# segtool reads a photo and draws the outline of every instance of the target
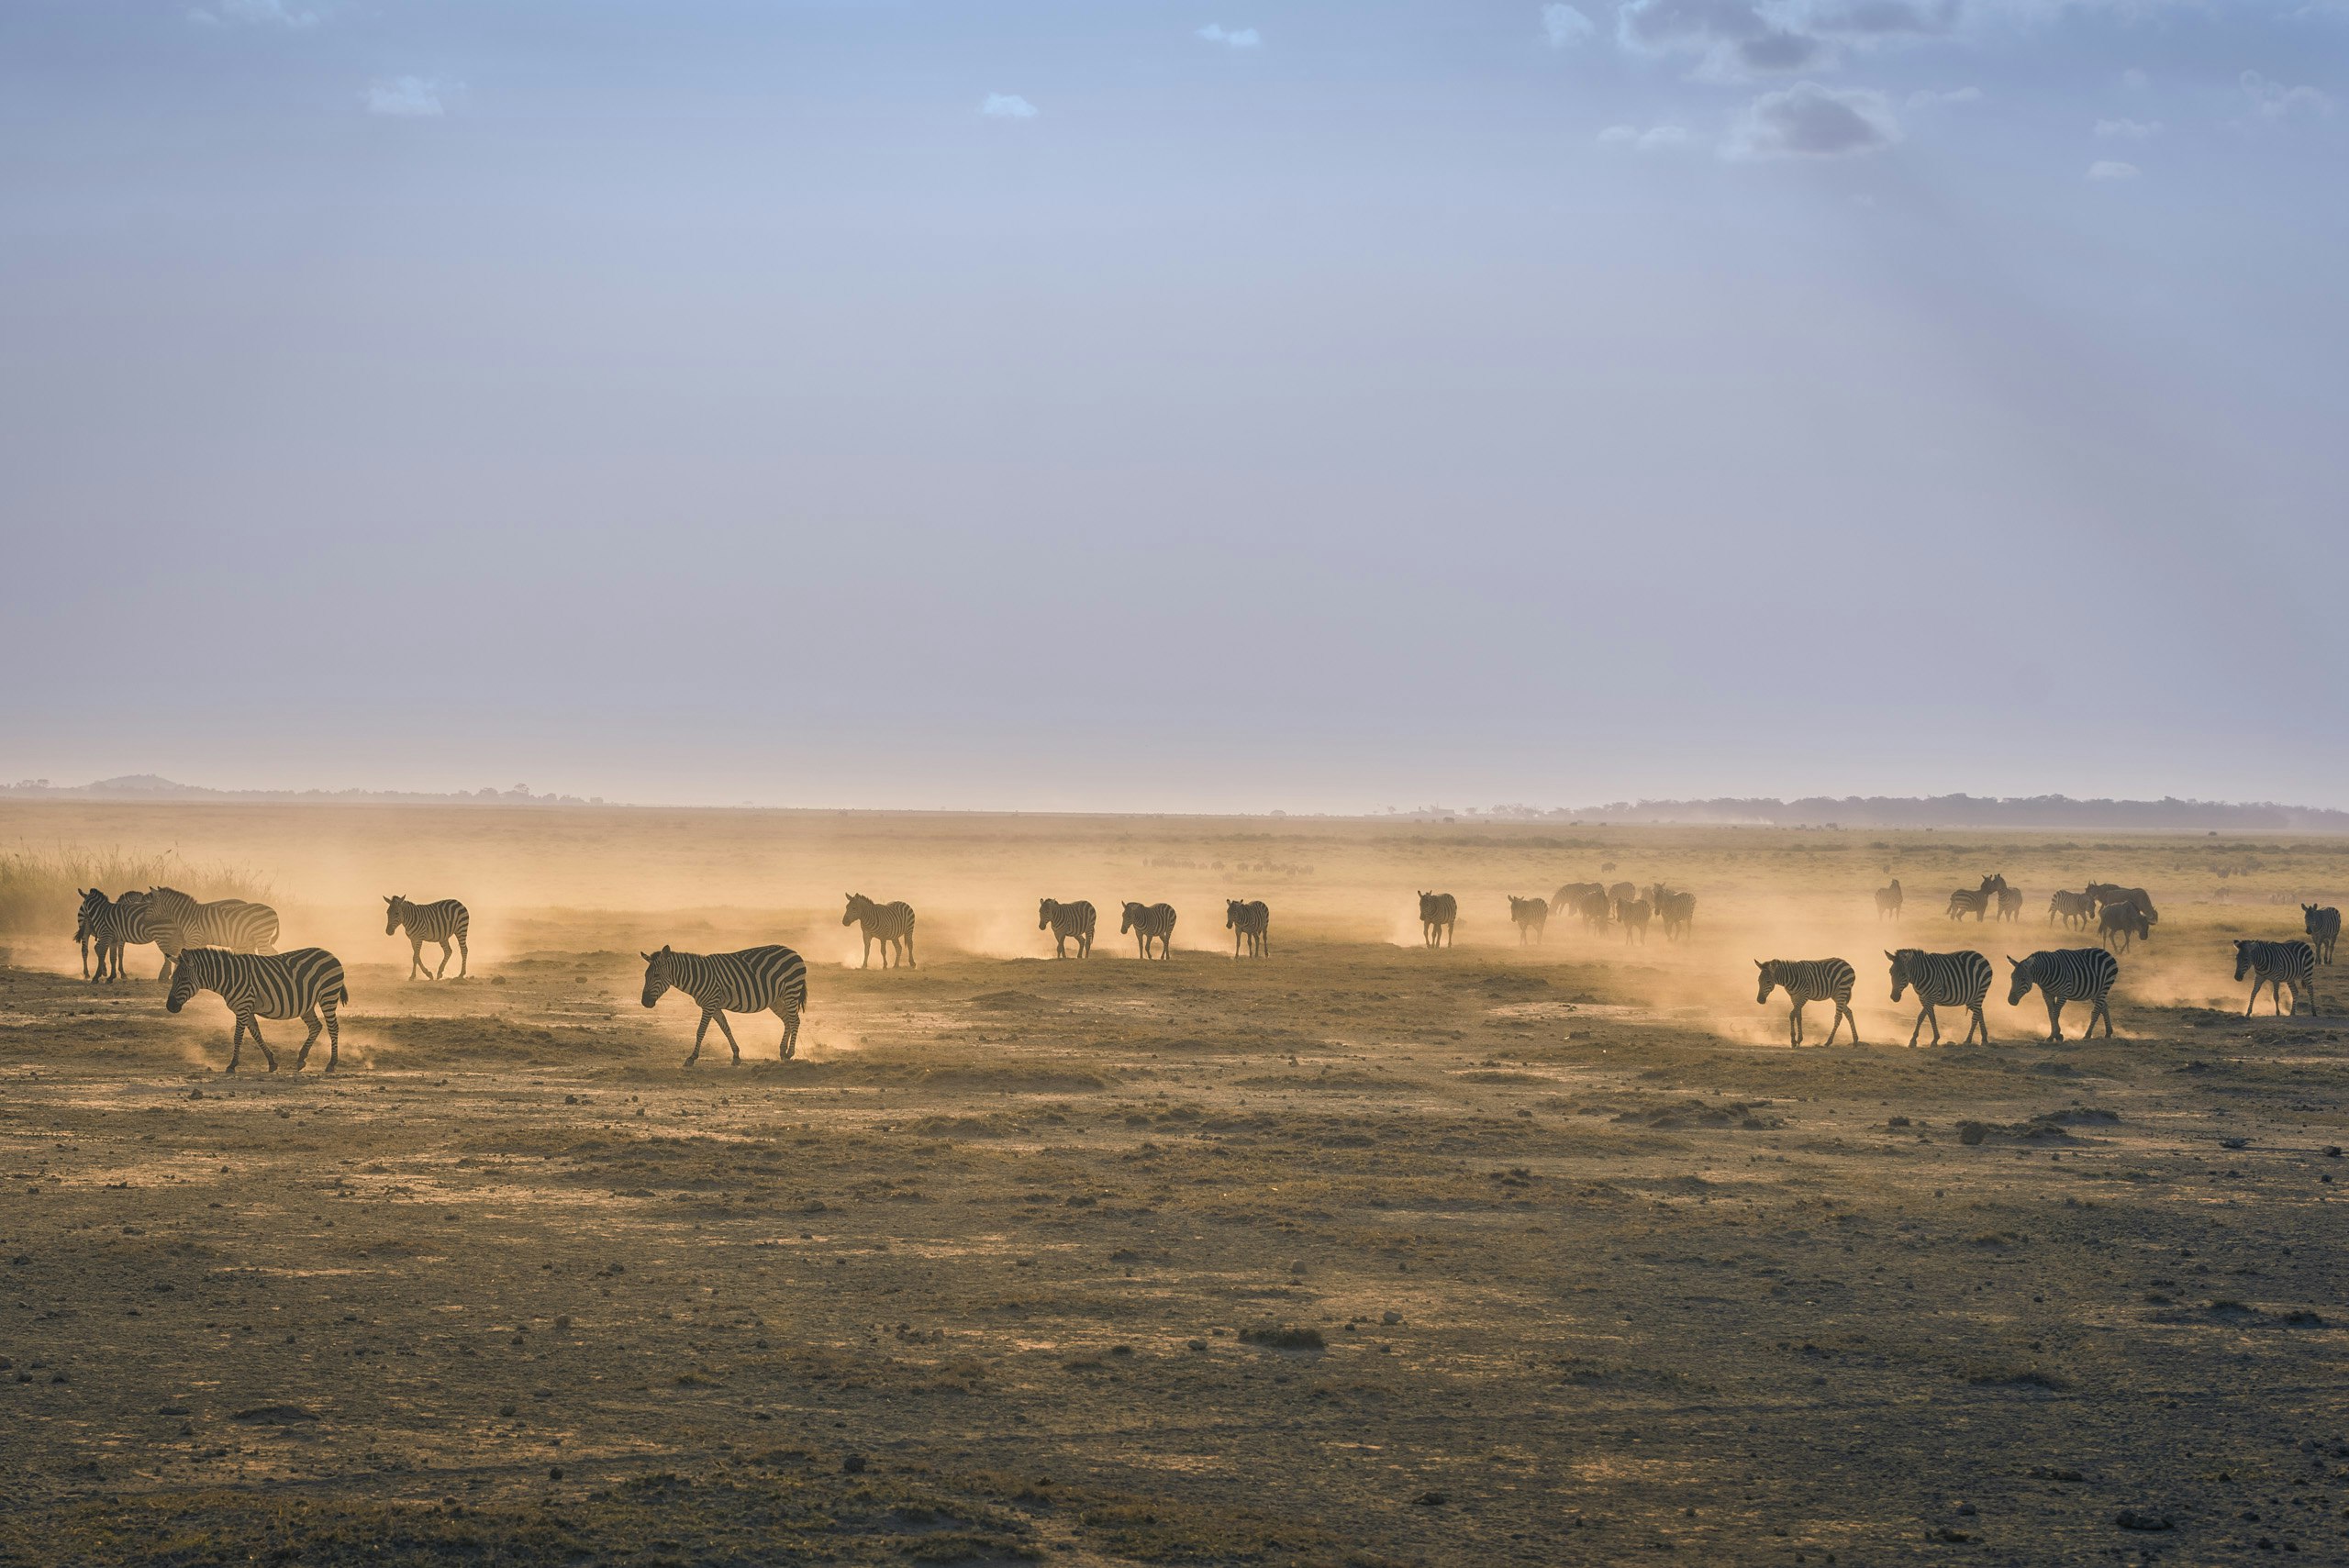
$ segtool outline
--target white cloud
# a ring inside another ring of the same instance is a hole
[[[2239,76],[2240,84],[2252,100],[2254,114],[2275,124],[2298,119],[2329,117],[2334,110],[2333,99],[2321,90],[2311,86],[2289,86],[2266,78],[2255,71],[2246,70]]]
[[[1703,80],[1739,81],[1750,75],[1825,66],[1832,52],[1820,38],[1778,24],[1750,0],[1627,0],[1617,15],[1617,39],[1622,49],[1643,53],[1696,52],[1701,56],[1694,74]]]
[[[1979,87],[1968,85],[1952,90],[1920,90],[1911,93],[1906,101],[1909,108],[1920,108],[1944,105],[1964,105],[1980,102],[1984,95]]]
[[[2107,139],[2145,140],[2158,134],[2163,128],[2159,121],[2138,121],[2125,118],[2099,119],[2094,124],[2094,133],[2098,138]]]
[[[1834,157],[1875,151],[1898,139],[1900,130],[1883,95],[1865,89],[1832,89],[1808,82],[1754,98],[1722,150],[1741,158]]]
[[[1007,119],[1022,120],[1036,117],[1041,112],[1029,101],[1019,95],[989,94],[981,105],[979,112],[985,117]]]
[[[1611,126],[1599,132],[1597,139],[1603,145],[1622,146],[1644,152],[1675,150],[1690,144],[1695,139],[1690,131],[1677,125],[1663,124],[1642,130],[1629,125]]]
[[[1204,40],[1238,50],[1260,48],[1262,40],[1258,30],[1252,27],[1229,30],[1219,24],[1211,23],[1197,29],[1196,36]]]
[[[2105,182],[2131,181],[2141,177],[2142,172],[2135,164],[2119,161],[2099,161],[2092,163],[2087,170],[2086,177],[2091,181]]]
[[[215,0],[211,7],[193,9],[188,13],[190,20],[206,25],[246,25],[271,24],[295,28],[307,28],[318,21],[316,12],[289,10],[283,0]]]
[[[366,107],[371,114],[396,117],[438,117],[445,113],[441,94],[453,84],[411,75],[381,80],[371,84],[365,95]]]
[[[1554,48],[1564,48],[1578,43],[1593,36],[1596,29],[1587,17],[1574,6],[1561,3],[1553,3],[1542,6],[1541,13],[1544,34],[1549,44]]]

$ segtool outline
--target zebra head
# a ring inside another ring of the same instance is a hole
[[[1120,929],[1121,934],[1130,931],[1136,921],[1147,914],[1147,907],[1138,902],[1127,901],[1123,904]]]
[[[2008,1006],[2019,1006],[2029,994],[2034,982],[2034,969],[2036,955],[2019,961],[2007,957],[2012,971]]]
[[[649,1009],[654,1006],[659,999],[673,984],[670,973],[671,948],[665,944],[658,952],[639,954],[648,962],[641,999],[642,1006]]]
[[[857,894],[845,895],[847,903],[841,924],[844,927],[857,923],[862,918],[874,911],[876,907],[867,896]]]
[[[1890,962],[1891,999],[1896,1004],[1901,1000],[1906,988],[1914,982],[1909,964],[1910,953],[1920,950],[1902,950],[1897,952],[1887,950],[1885,954]]]
[[[403,895],[387,895],[385,899],[387,906],[387,922],[385,933],[388,937],[395,933],[415,906]]]
[[[2250,950],[2254,944],[2247,940],[2236,940],[2234,944],[2236,951],[2236,962],[2234,974],[2235,981],[2239,983],[2253,970],[2254,963]]]
[[[206,988],[210,968],[206,959],[210,950],[188,949],[178,953],[166,1001],[167,1011],[176,1015],[198,991]]]
[[[1767,1002],[1772,992],[1779,983],[1779,973],[1780,961],[1755,961],[1759,972],[1758,984],[1757,1005]]]
[[[1433,921],[1436,917],[1435,906],[1436,895],[1424,891],[1418,891],[1419,916],[1423,923]]]
[[[1051,898],[1041,898],[1040,902],[1038,931],[1047,930],[1053,916],[1059,908],[1057,901]]]
[[[1227,929],[1235,929],[1240,916],[1244,906],[1244,901],[1227,899]]]
[[[108,901],[101,890],[94,889],[83,890],[77,915],[75,940],[78,943],[85,943],[89,939],[91,921],[95,910],[106,906]]]

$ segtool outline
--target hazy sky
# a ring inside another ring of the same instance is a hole
[[[72,780],[141,770],[217,785],[507,786],[678,802],[1294,809],[1827,791],[2192,795],[2349,806],[2349,5],[1982,0],[1318,3],[447,0],[8,0],[0,26],[0,774]]]

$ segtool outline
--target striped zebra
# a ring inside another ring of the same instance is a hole
[[[1667,940],[1677,939],[1685,940],[1690,936],[1697,900],[1694,893],[1664,891],[1655,901],[1655,914],[1663,925]]]
[[[1929,1023],[1933,1030],[1932,1044],[1938,1045],[1942,1039],[1935,1009],[1941,1005],[1968,1008],[1972,1018],[1964,1043],[1971,1043],[1978,1030],[1983,1044],[1993,1043],[1982,1007],[1995,974],[1991,964],[1982,954],[1970,951],[1932,954],[1914,948],[1886,952],[1890,963],[1891,1000],[1899,1003],[1905,989],[1914,988],[1921,1009],[1909,1043],[1913,1049],[1920,1030]]]
[[[1422,892],[1418,893],[1420,920],[1423,929],[1423,945],[1441,947],[1453,939],[1457,917],[1457,900],[1453,895]]]
[[[2329,964],[2334,962],[2334,953],[2341,925],[2341,913],[2337,907],[2303,905],[2304,929],[2313,946],[2321,962]]]
[[[2250,1017],[2259,990],[2264,986],[2270,989],[2277,1017],[2282,1015],[2281,989],[2288,985],[2294,992],[2293,1014],[2297,1016],[2302,996],[2308,1000],[2311,1016],[2321,1016],[2321,1008],[2314,988],[2314,973],[2317,962],[2316,950],[2307,940],[2295,939],[2288,941],[2236,940],[2235,979],[2239,984],[2249,973],[2253,982],[2244,1017]]]
[[[293,1070],[300,1072],[322,1028],[330,1040],[327,1071],[332,1071],[339,1062],[339,1006],[350,999],[343,967],[334,954],[321,948],[305,948],[274,954],[250,954],[194,945],[181,950],[166,1003],[168,1011],[176,1015],[199,990],[219,993],[237,1021],[228,1073],[237,1071],[243,1036],[250,1031],[273,1073],[277,1062],[259,1029],[258,1018],[286,1019],[301,1018],[309,1029]]]
[[[2126,951],[2132,939],[2149,938],[2150,924],[2142,907],[2130,900],[2117,900],[2105,905],[2099,915],[2099,940],[2106,945],[2118,951]]]
[[[2051,924],[2060,918],[2069,929],[2087,929],[2096,912],[2095,899],[2088,894],[2059,890],[2051,895],[2047,917]]]
[[[1645,944],[1653,909],[1649,902],[1640,897],[1620,903],[1616,906],[1616,918],[1623,929],[1627,946],[1636,936],[1642,946]]]
[[[1227,900],[1227,928],[1235,933],[1235,958],[1241,956],[1241,944],[1244,940],[1248,956],[1256,957],[1269,956],[1269,908],[1263,901]]]
[[[1123,903],[1120,934],[1130,932],[1136,936],[1140,957],[1147,961],[1152,955],[1152,942],[1157,941],[1160,958],[1171,961],[1171,936],[1178,917],[1174,907],[1164,903],[1145,906],[1133,900]]]
[[[83,890],[77,917],[76,940],[84,944],[84,973],[94,984],[109,980],[118,983],[123,979],[123,951],[126,945],[158,942],[160,922],[146,894],[125,893],[119,900],[109,900],[100,889]],[[96,951],[96,973],[88,974],[88,949],[94,945]],[[168,977],[171,961],[167,958],[159,979]]]
[[[1945,918],[1961,921],[1969,915],[1979,923],[1984,919],[1995,898],[2007,889],[2002,875],[1994,875],[1984,878],[1979,888],[1972,890],[1960,889],[1952,893],[1945,909]]]
[[[279,914],[269,906],[239,899],[202,902],[184,893],[164,885],[148,890],[155,912],[161,918],[156,924],[158,944],[163,954],[165,977],[182,948],[205,947],[266,955],[275,953],[280,927]]]
[[[2020,891],[2009,887],[2002,887],[1997,891],[1997,917],[2003,921],[2019,923],[2025,898]]]
[[[461,901],[446,899],[425,905],[415,904],[404,895],[387,895],[386,937],[395,934],[405,925],[412,947],[411,982],[420,969],[420,950],[425,941],[437,941],[443,952],[439,965],[428,978],[440,980],[451,957],[451,944],[452,938],[461,957],[460,979],[466,978],[469,965],[469,912]]]
[[[1040,899],[1038,930],[1049,929],[1055,939],[1056,957],[1066,958],[1066,945],[1072,939],[1077,942],[1079,958],[1089,957],[1097,929],[1097,911],[1089,900],[1063,903],[1049,898]]]
[[[692,1051],[683,1065],[691,1066],[697,1061],[707,1029],[714,1020],[721,1030],[739,1065],[742,1054],[724,1014],[774,1011],[784,1022],[779,1058],[792,1060],[807,993],[807,970],[801,956],[788,947],[771,945],[717,954],[679,953],[665,945],[658,952],[640,954],[648,963],[640,1003],[650,1010],[672,986],[692,998],[702,1008]]]
[[[1859,1044],[1856,1023],[1848,1005],[1857,978],[1852,965],[1838,957],[1813,961],[1755,961],[1759,973],[1758,1005],[1767,1003],[1774,988],[1784,987],[1792,1004],[1790,1018],[1790,1046],[1803,1045],[1803,1011],[1809,1002],[1832,999],[1836,1010],[1827,1044],[1831,1046],[1837,1029],[1847,1020],[1851,1023],[1852,1044]]]
[[[1521,947],[1530,938],[1538,942],[1543,936],[1550,912],[1549,901],[1540,897],[1521,899],[1514,895],[1508,895],[1511,919],[1519,930]]]
[[[890,967],[893,950],[897,953],[899,962],[907,967],[916,966],[913,951],[916,913],[910,906],[901,900],[883,906],[860,894],[850,894],[841,924],[845,927],[854,923],[861,927],[863,944],[863,967],[869,968],[872,946],[877,940],[882,945],[885,969]]]
[[[2099,1016],[2104,1019],[2108,1039],[2113,1036],[2108,996],[2118,977],[2118,962],[2111,953],[2100,948],[2040,951],[2019,962],[2009,957],[2011,969],[2009,1006],[2019,1006],[2034,984],[2040,988],[2048,1009],[2051,1042],[2061,1042],[2060,1017],[2065,1003],[2087,999],[2094,1004],[2084,1039],[2089,1038]]]
[[[1613,906],[1604,887],[1592,884],[1589,890],[1582,895],[1575,911],[1583,920],[1586,930],[1594,933],[1602,929],[1612,917]]]
[[[1587,896],[1594,894],[1603,898],[1606,893],[1603,884],[1593,883],[1572,883],[1561,885],[1550,898],[1550,912],[1553,917],[1565,914],[1571,910],[1579,914]]]
[[[1626,880],[1609,884],[1606,891],[1611,907],[1638,897],[1638,890],[1635,884]]]
[[[1875,895],[1876,906],[1879,921],[1889,916],[1897,924],[1900,918],[1905,897],[1898,878],[1894,878],[1887,886],[1877,890]]]

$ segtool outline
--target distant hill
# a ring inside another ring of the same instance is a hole
[[[194,802],[337,802],[410,804],[488,804],[552,806],[602,806],[602,797],[584,798],[559,794],[534,794],[523,784],[503,791],[493,788],[445,793],[362,790],[224,790],[181,784],[154,774],[131,774],[78,785],[56,785],[46,780],[27,780],[0,787],[0,800]]]
[[[2238,804],[2164,797],[2158,800],[2075,799],[2058,795],[2019,797],[1979,797],[1959,794],[1930,797],[1808,797],[1788,801],[1770,797],[1623,802],[1571,809],[1499,806],[1454,812],[1425,807],[1407,815],[1485,820],[1638,824],[1729,825],[1858,828],[2063,829],[2084,831],[2349,833],[2349,811],[2268,803]]]

